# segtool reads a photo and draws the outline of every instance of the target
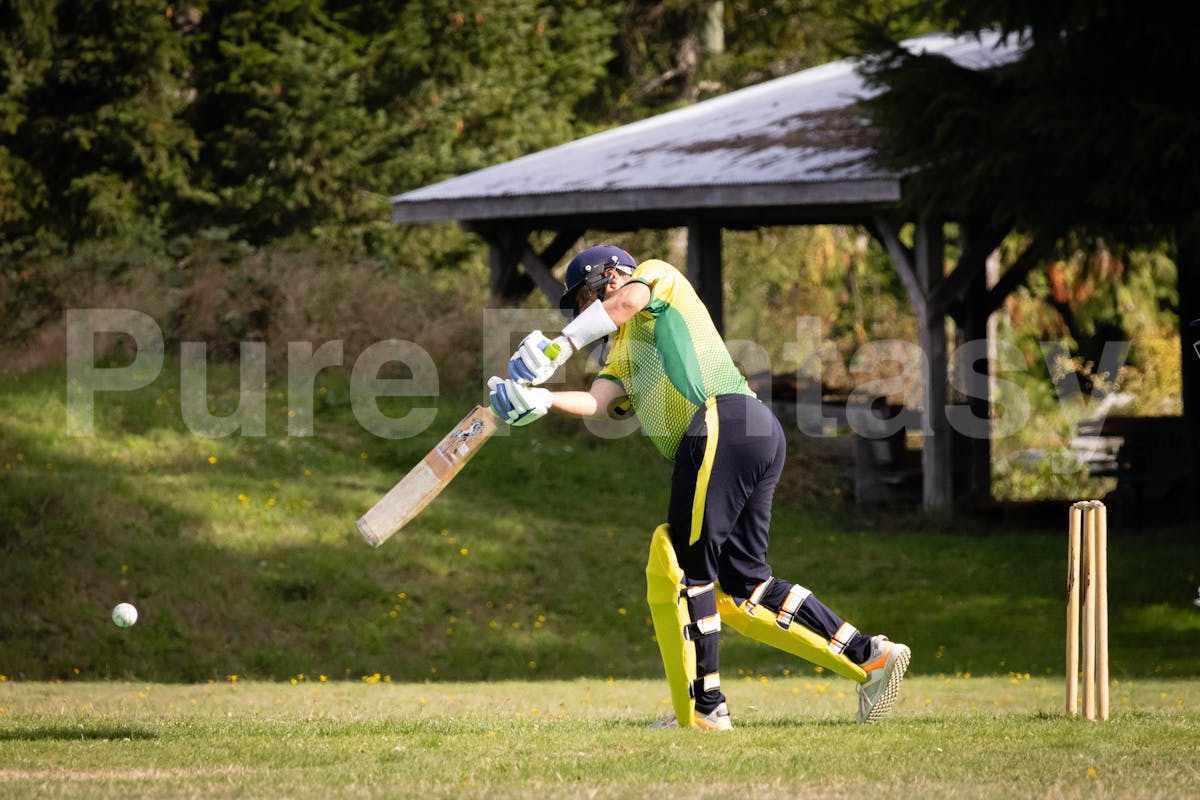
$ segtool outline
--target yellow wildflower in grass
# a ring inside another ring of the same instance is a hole
[[[299,681],[295,678],[291,678],[289,683],[293,686],[294,686],[298,685]]]
[[[235,684],[238,682],[239,675],[235,674],[231,674],[227,676],[228,683]]]
[[[460,548],[459,552],[461,556],[466,556],[469,554],[469,550],[467,547],[464,547]]]
[[[1089,767],[1087,771],[1087,776],[1089,779],[1093,779],[1097,777],[1098,771],[1096,767]]]
[[[239,504],[244,505],[248,505],[250,498],[245,494],[239,494],[237,498]]]
[[[328,677],[326,675],[322,674],[320,675],[319,676],[319,682],[324,683],[328,681]]]
[[[214,455],[210,455],[207,460],[210,465],[214,465],[218,463],[218,458]]]
[[[381,677],[380,673],[376,672],[368,676],[363,676],[361,680],[365,683],[372,684],[378,683],[381,681]]]
[[[623,607],[621,607],[617,609],[618,613],[618,614],[623,616],[627,614],[627,610]]]
[[[277,502],[275,497],[271,497],[267,499],[265,505],[269,508],[274,508]]]

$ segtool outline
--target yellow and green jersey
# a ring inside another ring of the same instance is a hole
[[[631,281],[643,283],[652,291],[649,305],[613,333],[606,362],[598,377],[621,382],[644,431],[666,458],[673,460],[680,441],[697,410],[711,397],[728,394],[753,395],[744,377],[734,363],[707,310],[689,282],[676,268],[661,260],[647,260],[632,273]]]

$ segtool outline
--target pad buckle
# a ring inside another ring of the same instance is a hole
[[[683,627],[683,634],[686,641],[693,641],[707,635],[721,631],[721,619],[718,613],[700,619]]]
[[[757,585],[745,603],[745,612],[748,614],[753,614],[754,609],[760,602],[762,597],[774,579],[769,576],[766,580]]]
[[[799,585],[793,585],[782,603],[776,619],[777,625],[782,629],[786,630],[791,624],[799,609],[811,594],[810,590]]]
[[[858,632],[857,628],[848,622],[844,622],[837,631],[829,642],[828,647],[828,651],[835,655],[841,655],[852,639],[854,635]]]

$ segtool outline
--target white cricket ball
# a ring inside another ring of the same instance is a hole
[[[118,627],[125,628],[131,627],[137,622],[138,616],[137,610],[131,603],[121,603],[112,609],[112,620]]]

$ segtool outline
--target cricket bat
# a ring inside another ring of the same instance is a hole
[[[489,407],[477,406],[465,417],[411,470],[368,511],[356,521],[357,528],[366,541],[376,548],[406,525],[434,500],[498,428],[500,420]]]

